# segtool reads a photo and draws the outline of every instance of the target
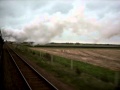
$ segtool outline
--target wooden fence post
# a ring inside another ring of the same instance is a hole
[[[120,85],[119,87],[120,83],[120,72],[118,71],[116,71],[115,74],[115,80],[114,78],[115,87],[116,89],[114,90],[120,90]]]

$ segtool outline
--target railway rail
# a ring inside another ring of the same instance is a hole
[[[38,72],[30,65],[22,58],[13,50],[8,46],[6,47],[8,52],[14,63],[16,67],[21,75],[29,90],[59,90],[45,78]]]

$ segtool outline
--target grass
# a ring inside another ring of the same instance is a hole
[[[77,68],[77,72],[83,72],[94,76],[95,77],[107,82],[114,82],[114,74],[115,72],[111,70],[96,66],[86,63],[78,61],[73,61],[73,67],[75,71]],[[70,66],[70,60],[66,58],[57,56],[54,56],[54,64],[55,62],[60,64],[63,66],[61,67],[68,68],[69,70]]]
[[[115,84],[114,86],[114,81],[115,71],[110,70],[105,68],[100,67],[86,63],[78,61],[73,61],[73,69],[70,68],[70,66],[71,60],[63,57],[53,55],[53,61],[51,64],[51,57],[48,55],[52,55],[43,52],[35,51],[31,50],[25,46],[20,46],[15,49],[15,50],[20,52],[27,56],[30,59],[36,62],[37,65],[45,69],[46,71],[51,73],[57,78],[63,82],[75,88],[75,90],[107,90],[114,90]]]

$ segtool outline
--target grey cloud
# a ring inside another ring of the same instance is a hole
[[[36,0],[38,1],[32,0],[1,0],[0,3],[0,27],[4,27],[7,23],[7,25],[16,26],[12,24],[16,24],[18,26],[17,24],[20,24],[27,23],[33,19],[33,18],[36,13],[40,13],[40,12],[39,8],[40,9],[44,6],[48,4],[49,6],[50,0],[46,1],[48,0]]]
[[[68,13],[69,11],[70,10],[74,7],[70,4],[68,3],[59,3],[55,4],[51,9],[50,12],[53,13],[59,12],[64,13]]]
[[[108,17],[106,16],[110,13],[114,15],[117,15],[120,11],[120,2],[118,1],[110,0],[107,0],[103,1],[98,1],[88,2],[86,5],[86,9],[85,7],[86,10],[94,13],[95,12],[99,17],[99,19],[101,19],[105,17]]]

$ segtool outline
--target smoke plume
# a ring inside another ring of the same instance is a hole
[[[55,37],[62,34],[65,31],[63,30],[67,30],[71,29],[73,32],[74,33],[79,34],[79,35],[83,33],[83,32],[86,33],[88,29],[86,28],[89,28],[89,30],[92,30],[92,27],[97,26],[89,20],[90,21],[85,20],[85,17],[81,14],[83,13],[81,9],[74,9],[70,11],[66,16],[62,14],[59,12],[54,14],[50,16],[51,15],[46,15],[38,17],[30,23],[25,26],[20,30],[10,29],[4,29],[3,32],[3,37],[6,39],[12,39],[16,41],[16,42],[33,41],[35,45],[36,44],[44,44],[49,42]]]
[[[105,39],[109,39],[115,36],[120,36],[120,19],[119,17],[120,13],[117,14],[119,15],[113,15],[115,16],[109,14],[105,14],[103,18],[101,19],[97,17],[97,18],[91,15],[92,16],[88,15],[91,13],[86,14],[85,10],[87,6],[85,5],[82,6],[76,6],[74,7],[67,13],[56,12],[52,14],[47,13],[43,13],[42,15],[37,16],[30,22],[19,29],[8,28],[4,28],[4,30],[2,30],[3,36],[5,40],[12,40],[18,42],[31,41],[35,43],[33,44],[45,44],[53,40],[55,37],[60,36],[66,31],[73,31],[71,32],[79,36],[85,36],[89,38],[92,38],[93,42],[99,41],[98,42]],[[100,12],[96,15],[98,15],[102,12]],[[71,36],[70,38],[72,38]],[[109,17],[111,18],[108,18]]]

